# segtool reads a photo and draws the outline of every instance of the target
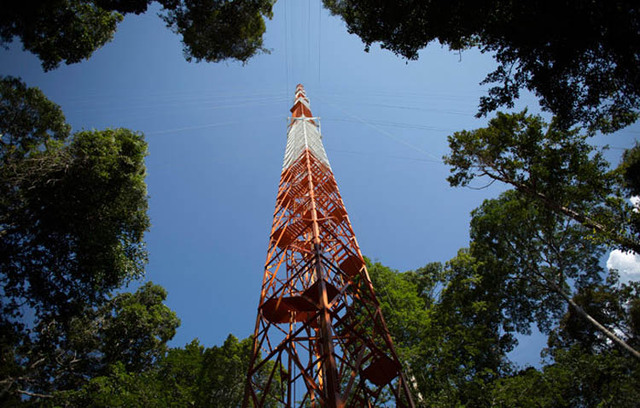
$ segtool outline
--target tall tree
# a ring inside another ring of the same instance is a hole
[[[56,68],[63,61],[68,64],[76,63],[90,57],[95,50],[101,47],[112,39],[118,23],[123,19],[120,14],[108,11],[96,6],[93,2],[78,0],[55,0],[51,1],[35,1],[13,2],[3,7],[3,12],[0,17],[0,45],[7,46],[16,38],[20,39],[24,49],[36,55],[40,59],[45,70],[50,70]]]
[[[3,292],[3,318],[18,318],[22,305],[31,308],[36,316],[53,315],[59,320],[78,307],[100,301],[108,293],[128,280],[141,276],[146,255],[142,239],[148,225],[144,158],[147,150],[142,135],[123,129],[79,132],[71,139],[66,139],[69,129],[59,108],[46,99],[38,90],[28,88],[18,80],[7,78],[0,81],[2,92],[0,130],[2,135],[0,149],[0,278]]]
[[[613,246],[636,251],[640,251],[640,243],[634,231],[634,209],[624,192],[621,170],[610,171],[607,161],[586,142],[586,138],[573,131],[562,131],[555,124],[546,125],[541,118],[522,114],[500,114],[490,121],[488,128],[458,132],[449,138],[451,153],[444,161],[452,167],[449,182],[453,185],[466,185],[477,177],[487,177],[515,187],[495,200],[488,200],[472,214],[471,230],[472,252],[479,258],[495,265],[486,272],[503,275],[503,287],[515,287],[504,292],[516,296],[510,301],[512,317],[524,324],[532,319],[546,332],[565,310],[559,305],[565,302],[600,332],[639,359],[640,353],[574,302],[571,292],[600,281],[604,272],[598,263],[605,250]]]
[[[42,151],[32,150],[27,158],[4,165],[1,170],[2,211],[0,215],[0,269],[4,295],[3,302],[5,316],[14,316],[24,304],[33,309],[36,317],[48,315],[65,321],[65,315],[72,315],[84,305],[98,303],[112,290],[126,282],[141,276],[147,258],[142,236],[148,227],[146,186],[144,182],[146,146],[141,135],[124,129],[101,131],[88,131],[76,133],[68,145],[50,144]]]
[[[457,51],[476,46],[483,52],[491,53],[498,63],[498,68],[487,76],[482,84],[495,84],[480,101],[480,114],[485,114],[502,106],[511,107],[523,89],[535,92],[542,107],[556,114],[560,126],[565,129],[576,123],[586,124],[589,128],[609,132],[634,123],[640,110],[640,68],[637,62],[640,57],[640,8],[634,0],[562,1],[513,2],[503,0],[442,2],[409,0],[391,1],[369,0],[323,0],[326,6],[345,21],[349,32],[357,34],[364,42],[367,50],[373,43],[381,42],[382,47],[409,59],[418,59],[419,50],[436,41]]]
[[[629,149],[624,152],[622,161],[617,170],[622,179],[622,192],[636,200],[634,204],[634,210],[629,213],[629,224],[631,224],[633,231],[636,237],[640,236],[640,205],[640,143],[636,142],[635,146]]]
[[[39,90],[28,88],[17,79],[3,78],[0,82],[1,100],[0,143],[0,289],[2,293],[0,324],[5,330],[0,338],[3,366],[0,392],[4,394],[18,390],[28,393],[34,383],[50,382],[52,362],[73,361],[63,345],[69,342],[78,318],[102,307],[113,290],[143,274],[146,257],[143,236],[148,227],[144,158],[146,154],[146,145],[141,135],[125,129],[79,132],[68,138],[69,129],[59,108],[44,97]]]
[[[55,0],[51,1],[37,1],[15,2],[4,8],[0,20],[0,45],[6,46],[17,38],[22,42],[24,49],[37,55],[45,70],[55,69],[62,62],[69,64],[76,63],[89,58],[94,52],[112,39],[119,23],[127,13],[143,14],[154,0]],[[260,52],[269,52],[263,46],[263,35],[266,29],[264,19],[272,17],[273,0],[156,0],[163,8],[163,18],[169,27],[182,36],[185,57],[189,60],[216,62],[228,59],[234,59],[243,62]]]
[[[272,7],[276,0],[185,0],[174,8],[169,7],[164,19],[168,26],[182,36],[185,58],[189,61],[197,61],[218,62],[228,59],[233,59],[246,63],[250,58],[259,53],[266,53],[270,51],[263,47],[263,35],[266,31],[265,18],[272,18]]]

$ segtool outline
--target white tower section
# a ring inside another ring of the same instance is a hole
[[[303,152],[307,149],[321,162],[330,168],[329,161],[322,142],[318,118],[311,116],[310,105],[303,88],[299,88],[294,99],[294,106],[303,107],[299,112],[293,112],[287,135],[287,143],[285,151],[283,166],[283,171],[285,170],[298,159]],[[301,102],[301,105],[296,103]]]

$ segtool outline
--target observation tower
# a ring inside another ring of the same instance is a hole
[[[318,118],[312,115],[309,101],[302,85],[297,85],[287,136],[287,142],[265,265],[254,336],[254,347],[247,378],[243,407],[372,407],[383,406],[414,407],[410,392],[384,319],[322,142]]]

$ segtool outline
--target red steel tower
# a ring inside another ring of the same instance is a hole
[[[287,142],[263,279],[254,336],[254,351],[249,367],[243,407],[369,407],[384,406],[413,407],[410,392],[386,325],[322,143],[318,119],[312,116],[309,103],[302,85],[297,85],[288,129]]]

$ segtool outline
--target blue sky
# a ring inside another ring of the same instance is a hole
[[[504,188],[498,185],[482,190],[450,188],[445,180],[449,170],[439,161],[447,151],[446,136],[457,130],[478,128],[488,120],[474,118],[478,102],[485,89],[477,84],[495,67],[491,57],[472,50],[459,55],[434,44],[421,52],[419,61],[407,62],[375,46],[366,54],[358,37],[348,34],[342,22],[320,8],[319,0],[281,0],[276,3],[273,20],[268,22],[265,45],[272,53],[257,56],[245,65],[233,62],[214,64],[185,62],[179,37],[168,30],[153,10],[141,16],[128,15],[120,25],[113,42],[98,50],[90,60],[44,74],[37,59],[16,45],[0,53],[0,74],[21,76],[29,86],[39,86],[51,100],[61,105],[74,130],[125,127],[143,132],[149,144],[148,179],[152,228],[146,237],[150,256],[146,279],[164,286],[169,292],[168,305],[177,312],[183,323],[172,344],[182,345],[197,337],[204,345],[220,344],[230,332],[242,339],[253,332],[265,257],[286,139],[286,120],[297,82],[305,85],[314,114],[320,117],[326,150],[363,253],[399,271],[414,269],[433,261],[446,261],[468,244],[469,213],[486,198],[494,197]],[[630,146],[640,133],[638,124],[620,133],[597,141],[615,146],[608,158],[617,163],[622,147]],[[537,363],[541,337],[526,341],[513,355],[520,363]],[[539,110],[534,98],[526,94],[515,109]]]

